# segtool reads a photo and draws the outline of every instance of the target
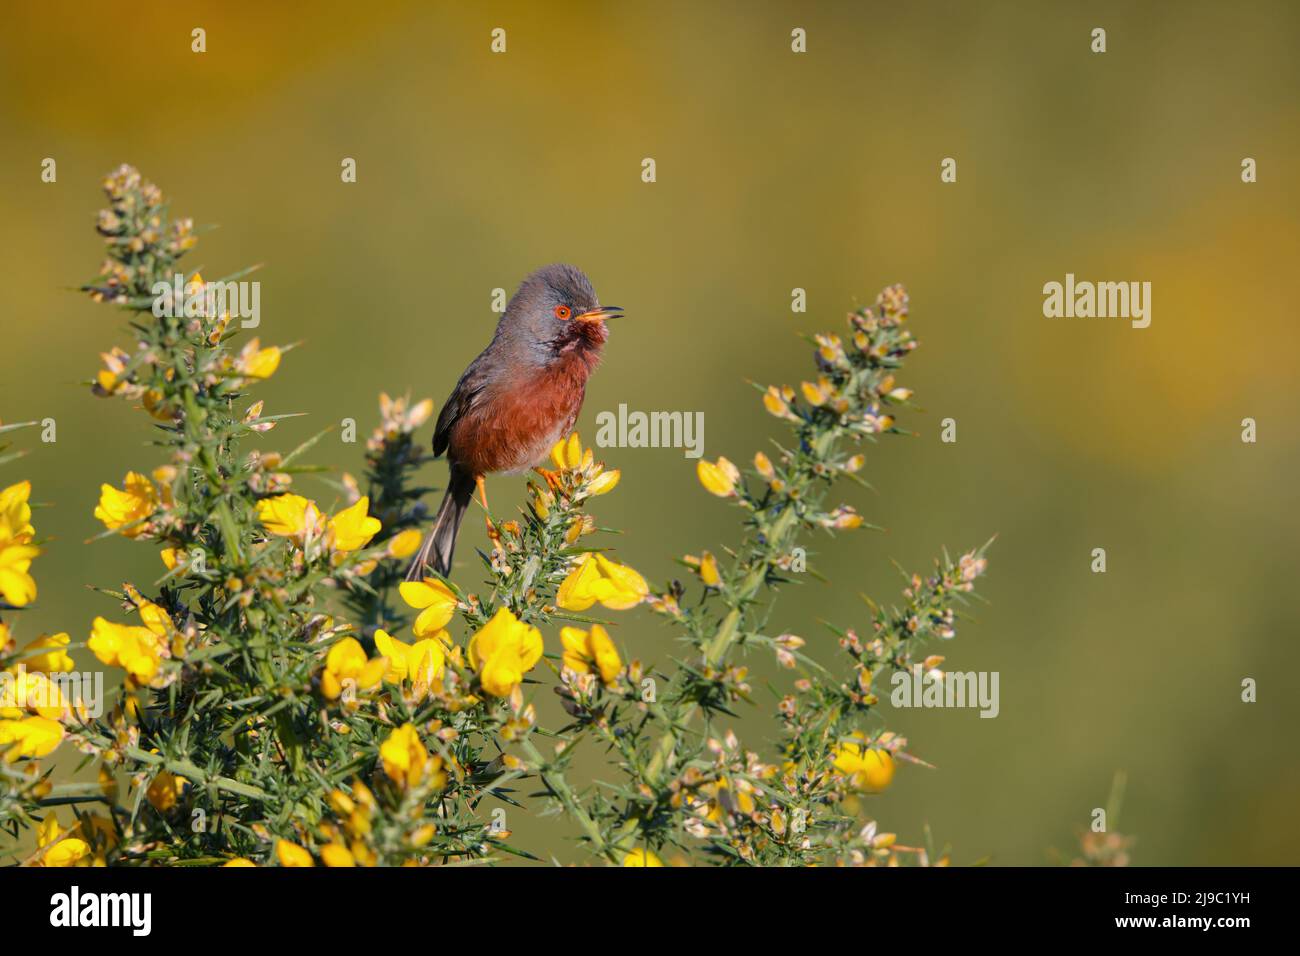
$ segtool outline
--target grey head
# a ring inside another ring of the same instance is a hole
[[[553,264],[538,269],[525,278],[510,301],[496,331],[496,338],[508,342],[512,351],[539,364],[544,364],[574,350],[599,350],[608,336],[604,321],[621,313],[617,306],[601,306],[589,278],[576,267],[564,264]]]

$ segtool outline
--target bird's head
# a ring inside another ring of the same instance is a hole
[[[570,265],[556,264],[541,268],[525,278],[509,303],[501,322],[501,331],[519,340],[544,361],[576,349],[598,350],[607,338],[606,320],[620,316],[623,311],[616,306],[601,306],[590,281],[582,271]]]

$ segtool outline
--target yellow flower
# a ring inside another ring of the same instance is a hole
[[[68,867],[80,865],[90,854],[90,848],[86,841],[72,835],[80,829],[75,826],[67,831],[62,830],[53,814],[49,814],[37,827],[37,847],[45,851],[40,855],[38,865],[46,867]]]
[[[301,868],[316,866],[309,852],[301,846],[283,839],[278,839],[276,847],[276,853],[281,866]]]
[[[234,858],[223,864],[223,868],[242,868],[255,867],[258,865],[245,857]]]
[[[323,518],[315,502],[295,494],[288,493],[259,500],[256,505],[258,518],[268,531],[275,535],[290,537],[302,537],[309,533],[316,534],[322,530]]]
[[[100,353],[105,367],[96,373],[96,380],[91,390],[100,397],[106,397],[122,391],[139,392],[139,387],[131,387],[128,375],[124,375],[131,356],[121,348],[114,346],[109,353]]]
[[[865,746],[865,738],[860,734],[855,734],[851,739],[836,746],[833,751],[835,769],[848,776],[856,789],[869,793],[879,793],[888,787],[894,775],[895,763],[889,751]]]
[[[793,391],[786,387],[778,388],[774,386],[769,386],[763,396],[763,405],[769,413],[779,418],[797,421],[798,417],[791,411],[789,403],[794,398]]]
[[[71,672],[74,668],[74,661],[64,649],[71,642],[68,633],[59,633],[54,635],[41,635],[26,646],[25,653],[40,649],[48,649],[42,654],[25,657],[23,661],[29,671],[37,671],[46,673],[61,672]]]
[[[604,471],[587,485],[587,492],[593,496],[603,495],[613,490],[620,480],[621,473],[618,469]]]
[[[161,812],[167,812],[174,808],[190,783],[183,778],[177,776],[164,769],[155,776],[146,791],[146,797],[151,805]]]
[[[701,786],[699,791],[706,799],[703,804],[706,818],[716,823],[724,822],[731,814],[751,815],[756,808],[753,785],[744,780],[735,780],[724,776],[715,781]]]
[[[103,664],[122,667],[138,683],[144,684],[150,682],[158,672],[161,658],[161,648],[158,636],[148,627],[117,624],[97,616],[92,625],[92,632],[87,646]]]
[[[36,546],[25,544],[0,544],[0,594],[12,607],[24,607],[37,597],[36,582],[29,572],[32,560],[42,552]]]
[[[169,639],[176,633],[176,628],[169,614],[159,605],[147,599],[130,583],[125,583],[124,590],[140,615],[143,625],[158,638]]]
[[[582,448],[579,436],[576,432],[552,446],[550,457],[557,469],[577,474],[585,485],[575,492],[579,498],[606,494],[614,489],[619,481],[621,474],[618,470],[605,471],[603,463],[595,462],[592,450]],[[544,516],[545,502],[538,514]]]
[[[819,406],[825,403],[830,397],[833,391],[833,385],[824,376],[819,378],[817,383],[805,381],[801,383],[801,389],[803,396],[808,403],[815,406]]]
[[[451,619],[456,609],[458,602],[450,588],[442,582],[432,578],[427,578],[422,581],[401,583],[399,587],[400,595],[407,605],[421,611],[412,627],[416,636],[422,638],[440,631]]]
[[[16,720],[26,716],[30,713],[53,720],[58,720],[67,712],[68,706],[58,685],[50,681],[46,674],[38,671],[28,671],[24,669],[17,672],[4,672],[9,679],[0,685],[0,717]]]
[[[15,607],[26,606],[38,596],[36,582],[29,572],[32,560],[42,552],[31,542],[35,532],[30,522],[31,511],[29,506],[30,482],[25,481],[7,487],[0,492],[0,594],[6,602]]]
[[[417,529],[406,529],[393,537],[388,544],[388,554],[392,557],[398,559],[405,559],[416,553],[422,542],[422,533]]]
[[[101,496],[93,514],[110,530],[120,530],[125,537],[135,538],[149,530],[146,521],[157,509],[158,496],[154,485],[147,476],[129,471],[124,480],[124,488],[120,490],[108,484],[101,485]]]
[[[560,635],[564,650],[563,663],[577,673],[584,674],[596,671],[606,685],[612,684],[621,672],[623,664],[617,650],[604,627],[596,623],[589,632],[568,626],[562,628]]]
[[[408,679],[414,683],[427,685],[441,677],[445,666],[444,640],[437,638],[426,638],[409,645],[388,635],[386,631],[380,629],[375,632],[375,647],[388,662],[387,679],[394,684]],[[445,631],[439,633],[447,640]]]
[[[701,553],[699,568],[699,573],[702,581],[707,587],[716,588],[720,586],[721,579],[716,558],[708,550]]]
[[[278,369],[282,354],[279,347],[271,346],[264,349],[260,347],[260,341],[256,336],[245,345],[235,366],[240,374],[253,378],[264,379],[269,378]]]
[[[0,720],[0,749],[6,762],[12,763],[24,757],[42,758],[57,748],[64,735],[63,726],[55,720],[39,716],[32,716],[17,720]]]
[[[382,657],[367,660],[364,650],[358,641],[351,637],[344,637],[332,646],[326,657],[325,668],[321,678],[321,693],[326,699],[335,700],[340,697],[347,681],[353,681],[357,690],[362,691],[371,689],[381,681],[389,663]]]
[[[537,628],[520,621],[507,607],[503,607],[471,638],[468,648],[469,663],[478,672],[483,689],[492,696],[507,697],[522,681],[523,677],[541,658],[543,651],[542,637]]]
[[[574,432],[566,439],[562,439],[553,446],[550,456],[557,469],[566,470],[578,469],[582,464],[583,452],[578,433]]]
[[[369,501],[368,497],[363,496],[354,504],[329,519],[329,528],[333,535],[333,546],[336,550],[345,552],[358,550],[365,547],[381,527],[381,522],[368,514]]]
[[[395,782],[402,786],[416,786],[422,778],[429,756],[414,725],[408,722],[393,731],[381,745],[379,754],[385,773]],[[440,768],[441,762],[440,758],[437,763]]]
[[[697,475],[700,482],[707,491],[719,497],[728,497],[734,494],[737,483],[740,477],[739,471],[734,464],[724,457],[720,457],[716,463],[701,459],[697,465]]]
[[[658,856],[650,850],[641,848],[635,848],[624,856],[622,863],[622,867],[663,867],[664,865]]]
[[[557,604],[566,610],[581,611],[588,609],[597,601],[610,610],[629,609],[642,601],[650,591],[643,577],[631,568],[611,561],[600,554],[589,554],[584,555],[561,584],[557,594]]]
[[[164,393],[158,389],[147,389],[142,396],[142,406],[149,415],[159,421],[170,422],[177,416],[171,405],[165,403]]]
[[[31,511],[29,501],[31,486],[30,481],[23,481],[0,490],[0,542],[9,541],[27,543],[34,534],[34,529],[30,522]]]
[[[322,847],[320,851],[321,858],[326,867],[337,868],[353,867],[357,865],[352,853],[342,844],[332,843]]]

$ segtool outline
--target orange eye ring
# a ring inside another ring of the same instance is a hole
[[[557,305],[554,309],[554,315],[561,320],[568,320],[571,316],[571,311],[569,307],[565,305]]]

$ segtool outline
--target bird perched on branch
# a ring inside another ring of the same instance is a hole
[[[570,432],[580,412],[589,375],[595,369],[608,334],[605,321],[623,314],[617,306],[601,306],[587,276],[574,266],[557,264],[544,267],[526,277],[508,304],[489,345],[465,370],[438,416],[432,445],[435,456],[446,452],[449,468],[449,483],[434,522],[408,572],[407,580],[421,580],[427,565],[446,577],[450,571],[457,533],[477,486],[486,511],[485,474],[523,472],[543,461],[555,443]]]

